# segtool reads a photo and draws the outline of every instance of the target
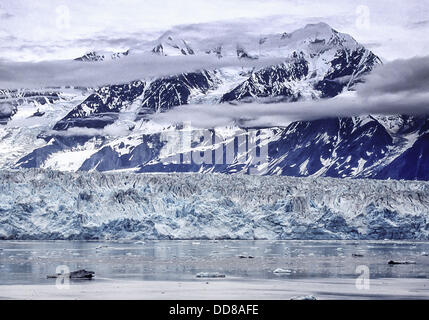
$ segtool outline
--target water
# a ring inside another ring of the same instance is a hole
[[[67,265],[71,271],[84,268],[96,272],[96,281],[122,280],[197,281],[196,274],[200,272],[220,272],[226,274],[228,280],[236,281],[262,279],[277,279],[281,281],[287,279],[336,278],[355,279],[357,266],[364,265],[369,267],[371,279],[384,278],[429,278],[429,257],[421,254],[429,251],[429,242],[357,241],[159,241],[133,242],[45,241],[1,241],[0,246],[0,285],[33,284],[52,284],[55,280],[45,278],[49,274],[54,274],[58,265]],[[409,260],[416,261],[415,265],[399,265],[391,266],[386,263],[390,260]],[[272,272],[277,268],[292,270],[290,274],[277,275]],[[254,259],[240,259],[238,255],[252,255]],[[360,254],[364,257],[353,257],[352,254]]]

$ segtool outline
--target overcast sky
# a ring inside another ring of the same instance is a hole
[[[349,34],[387,61],[426,55],[429,51],[429,42],[427,38],[429,27],[429,0],[361,0],[357,1],[349,0],[258,0],[101,0],[0,0],[0,59],[20,61],[31,61],[71,59],[91,50],[123,50],[146,40],[152,40],[165,31],[177,25],[215,22],[232,24],[239,28],[245,25],[247,29],[256,34],[277,33],[292,31],[309,23],[324,21],[336,29]]]

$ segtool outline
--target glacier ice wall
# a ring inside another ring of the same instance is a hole
[[[357,180],[324,178],[306,178],[209,174],[179,174],[85,173],[61,172],[37,169],[10,171],[0,171],[0,239],[325,239],[429,239],[429,182]]]

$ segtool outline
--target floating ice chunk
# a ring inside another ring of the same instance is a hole
[[[316,300],[318,299],[314,296],[312,295],[309,295],[305,296],[296,296],[291,298],[291,300]]]
[[[73,279],[92,279],[95,273],[96,272],[91,271],[87,271],[83,269],[81,270],[80,270],[64,274],[60,274],[60,273],[53,275],[48,275],[47,278],[56,278],[61,277]]]
[[[287,269],[278,268],[274,270],[273,273],[278,274],[290,274],[294,271]]]
[[[224,274],[222,274],[218,272],[201,272],[196,275],[197,278],[224,278],[227,276]]]
[[[414,261],[397,261],[391,260],[387,263],[390,265],[397,265],[401,264],[405,265],[412,264],[416,264],[416,262]]]
[[[421,256],[429,256],[429,253],[425,252],[423,252],[422,251]]]

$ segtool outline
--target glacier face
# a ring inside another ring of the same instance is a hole
[[[189,174],[73,173],[37,169],[0,171],[0,239],[7,239],[274,239],[404,239],[429,240],[429,182],[360,180],[321,178],[298,178],[290,177],[210,174]]]

